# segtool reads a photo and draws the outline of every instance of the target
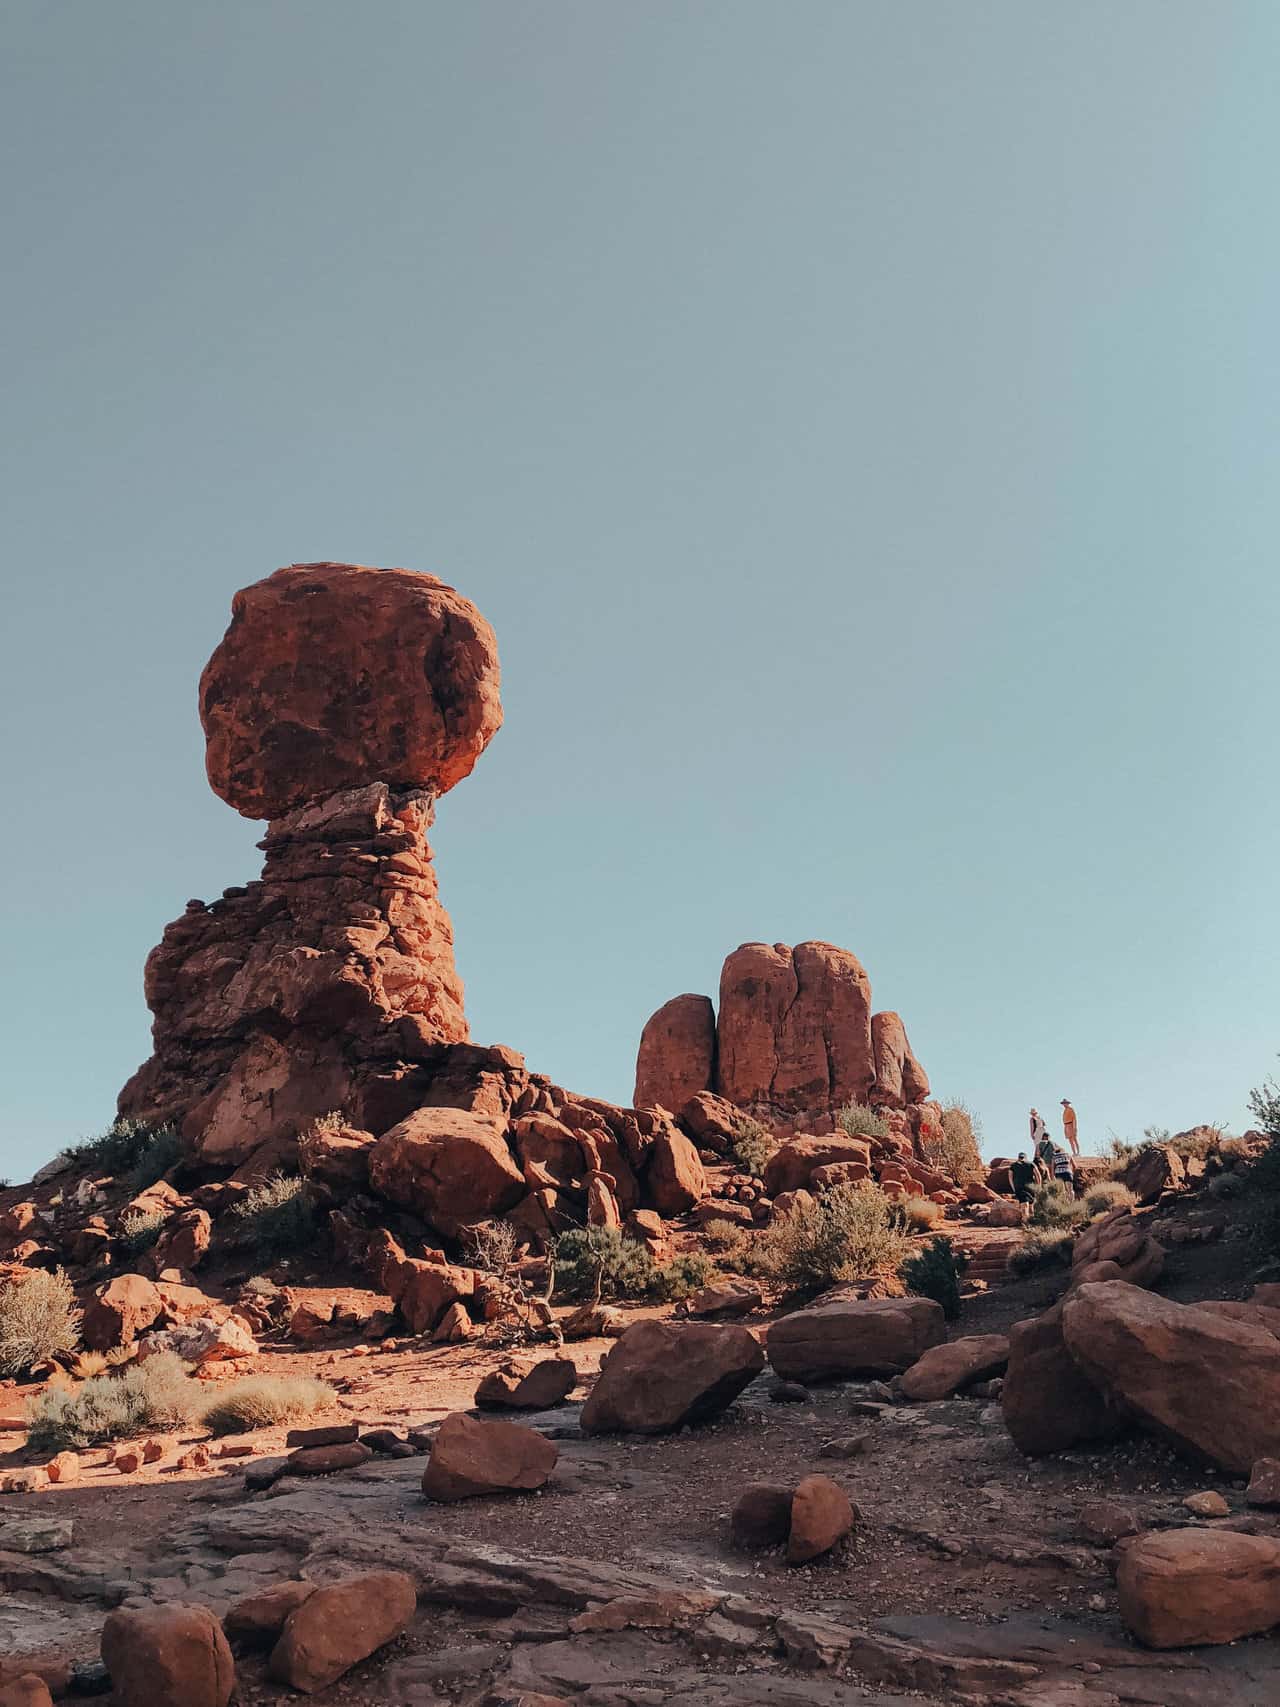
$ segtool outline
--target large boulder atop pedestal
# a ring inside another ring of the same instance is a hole
[[[336,562],[289,566],[235,594],[229,629],[204,670],[200,686],[200,713],[206,736],[208,777],[215,791],[245,817],[273,819],[315,798],[377,779],[399,788],[430,787],[442,793],[467,776],[501,722],[497,650],[491,627],[469,601],[434,576],[403,569],[379,569]]]
[[[524,1195],[525,1181],[507,1145],[503,1130],[493,1121],[457,1108],[421,1108],[383,1135],[369,1151],[369,1179],[372,1189],[388,1201],[413,1211],[446,1235],[461,1226],[504,1213]]]
[[[1063,1304],[1062,1323],[1067,1350],[1088,1381],[1143,1426],[1169,1439],[1181,1451],[1237,1474],[1248,1474],[1257,1459],[1280,1454],[1280,1342],[1266,1328],[1191,1305],[1179,1305],[1122,1281],[1080,1285]]]
[[[652,1015],[643,1028],[637,1058],[634,1104],[638,1108],[659,1106],[676,1113],[688,1099],[711,1088],[714,1074],[716,1037],[715,1013],[711,1000],[706,996],[687,993],[669,1000]]]

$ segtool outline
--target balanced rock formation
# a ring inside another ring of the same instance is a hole
[[[830,1131],[842,1106],[857,1102],[898,1115],[898,1132],[913,1141],[941,1114],[929,1101],[929,1080],[910,1046],[902,1019],[892,1011],[873,1014],[869,976],[854,954],[831,944],[812,941],[795,945],[746,942],[727,957],[721,972],[718,1017],[708,997],[686,993],[662,1005],[644,1025],[637,1060],[635,1105],[667,1108],[692,1130],[707,1094],[778,1129]]]

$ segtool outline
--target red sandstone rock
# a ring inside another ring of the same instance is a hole
[[[268,1663],[268,1676],[308,1695],[326,1688],[341,1676],[406,1630],[416,1610],[417,1598],[412,1578],[401,1572],[381,1570],[319,1587],[290,1612]]]
[[[945,1339],[945,1320],[940,1306],[928,1298],[909,1297],[871,1300],[840,1300],[793,1313],[772,1324],[768,1334],[769,1364],[782,1379],[804,1382],[825,1378],[899,1373],[914,1364],[927,1349]]]
[[[545,1358],[531,1365],[513,1360],[483,1377],[476,1389],[474,1401],[478,1408],[545,1409],[561,1403],[578,1383],[578,1373],[575,1365],[569,1358]]]
[[[1196,1528],[1141,1535],[1122,1546],[1117,1578],[1121,1617],[1133,1634],[1146,1645],[1157,1649],[1228,1643],[1280,1624],[1280,1543],[1270,1537]]]
[[[205,1209],[191,1208],[177,1215],[167,1223],[151,1254],[152,1271],[158,1273],[169,1267],[188,1273],[197,1268],[209,1250],[212,1237],[212,1218]]]
[[[108,1615],[101,1636],[101,1655],[112,1681],[112,1700],[120,1707],[226,1707],[235,1685],[235,1669],[230,1650],[218,1622],[206,1607],[177,1602],[140,1608],[119,1608]]]
[[[8,1681],[0,1681],[0,1707],[53,1707],[53,1699],[45,1679],[35,1672],[27,1672]]]
[[[82,1329],[83,1341],[89,1350],[105,1351],[120,1345],[129,1345],[159,1318],[163,1308],[161,1296],[149,1280],[138,1274],[124,1274],[116,1277],[100,1289],[95,1300],[85,1312]]]
[[[691,1209],[707,1195],[707,1183],[704,1167],[693,1144],[669,1121],[653,1137],[645,1179],[646,1190],[653,1207],[664,1216],[680,1215]]]
[[[925,1101],[931,1093],[928,1078],[911,1049],[901,1017],[894,1011],[885,1011],[871,1016],[871,1032],[875,1079],[872,1095],[874,1101],[885,1106],[899,1108]]]
[[[470,602],[435,577],[408,570],[321,563],[288,566],[236,594],[230,626],[200,679],[200,712],[206,735],[208,776],[213,790],[248,818],[276,818],[311,801],[377,779],[399,788],[431,787],[441,794],[466,776],[501,723],[497,646],[490,626]]]
[[[731,1149],[738,1135],[742,1120],[742,1112],[726,1099],[709,1091],[704,1091],[688,1099],[678,1110],[678,1122],[700,1147],[722,1155]]]
[[[793,1489],[780,1484],[752,1483],[746,1487],[736,1501],[731,1518],[731,1526],[735,1544],[746,1549],[768,1548],[785,1543],[790,1530]]]
[[[511,1208],[526,1191],[523,1176],[512,1157],[502,1129],[491,1120],[454,1109],[424,1107],[379,1138],[369,1155],[370,1186],[388,1201],[412,1210],[446,1234]]]
[[[988,1379],[1004,1372],[1009,1358],[1009,1339],[1004,1335],[993,1334],[964,1337],[932,1347],[900,1377],[900,1386],[905,1397],[917,1401],[933,1401],[947,1398],[974,1382]]]
[[[1164,1267],[1164,1250],[1145,1230],[1128,1208],[1120,1208],[1105,1215],[1082,1232],[1072,1249],[1073,1284],[1081,1284],[1083,1270],[1101,1263],[1113,1263],[1117,1271],[1114,1277],[1136,1286],[1150,1286],[1160,1277]]]
[[[585,1434],[620,1431],[650,1434],[668,1432],[686,1423],[702,1421],[723,1411],[764,1366],[764,1355],[756,1338],[742,1326],[645,1320],[628,1328],[608,1357],[580,1417]]]
[[[430,1263],[417,1259],[403,1259],[388,1287],[411,1333],[422,1334],[433,1330],[449,1307],[464,1298],[473,1296],[475,1287],[474,1270],[441,1263]]]
[[[797,1485],[791,1501],[787,1559],[792,1564],[806,1563],[830,1551],[852,1529],[854,1517],[853,1508],[843,1489],[829,1477],[822,1475],[808,1475]]]
[[[712,1088],[715,1062],[716,1025],[714,1009],[709,997],[685,993],[667,1002],[650,1017],[643,1030],[638,1051],[634,1101],[637,1108],[659,1106],[671,1112],[679,1111],[690,1098]]]
[[[309,1126],[298,1136],[298,1165],[303,1177],[333,1193],[341,1199],[367,1189],[369,1154],[375,1141],[373,1134],[347,1126],[317,1125]]]
[[[437,1432],[422,1480],[422,1491],[430,1500],[451,1501],[488,1494],[534,1490],[543,1486],[553,1471],[559,1455],[555,1444],[534,1430],[512,1422],[479,1421],[460,1411],[447,1416]]]
[[[223,1618],[223,1633],[238,1650],[264,1649],[273,1646],[290,1614],[316,1591],[317,1585],[310,1582],[288,1581],[274,1584],[254,1591],[233,1604]]]
[[[725,959],[720,986],[717,1087],[721,1095],[740,1106],[766,1106],[781,1112],[836,1108],[851,1100],[866,1101],[874,1082],[869,978],[855,956],[830,944],[809,941],[791,949],[785,945],[745,944]]]
[[[1264,1328],[1189,1305],[1182,1306],[1121,1281],[1081,1286],[1063,1304],[1062,1328],[1070,1355],[1089,1380],[1127,1412],[1183,1450],[1235,1473],[1248,1474],[1257,1459],[1280,1454],[1280,1342]]]
[[[871,1145],[867,1139],[837,1133],[827,1137],[808,1137],[794,1138],[780,1145],[765,1165],[763,1180],[765,1190],[776,1199],[780,1193],[805,1189],[817,1169],[840,1163],[858,1163],[870,1171]]]
[[[1031,1457],[1090,1442],[1111,1439],[1123,1432],[1126,1422],[1085,1375],[1067,1350],[1062,1324],[1062,1305],[1058,1305],[1036,1317],[1014,1324],[1009,1333],[1009,1363],[1001,1386],[1000,1401],[1005,1423],[1018,1449]]]

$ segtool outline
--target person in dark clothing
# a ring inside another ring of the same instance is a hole
[[[1019,1152],[1017,1159],[1010,1166],[1010,1178],[1015,1200],[1023,1206],[1024,1218],[1033,1200],[1035,1188],[1040,1178],[1040,1171],[1036,1164],[1028,1159],[1025,1152]]]

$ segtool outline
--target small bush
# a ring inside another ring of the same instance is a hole
[[[134,1437],[140,1433],[185,1422],[195,1414],[204,1396],[203,1389],[188,1376],[182,1362],[171,1353],[160,1353],[141,1364],[133,1364],[117,1375],[95,1376],[73,1389],[49,1389],[30,1407],[28,1445],[37,1451],[53,1453],[68,1448],[77,1450],[103,1442]]]
[[[270,1259],[277,1259],[312,1246],[317,1230],[315,1210],[301,1178],[276,1174],[248,1191],[243,1199],[232,1208],[231,1216],[236,1240],[250,1246],[257,1255]]]
[[[700,1252],[677,1254],[670,1262],[657,1270],[649,1293],[662,1301],[675,1301],[686,1297],[709,1283],[714,1272],[712,1264],[705,1254]]]
[[[160,1208],[135,1210],[122,1217],[118,1225],[116,1238],[127,1254],[136,1256],[155,1245],[168,1219],[168,1213]]]
[[[906,1259],[900,1267],[901,1278],[910,1291],[919,1296],[931,1298],[940,1304],[947,1320],[955,1320],[960,1314],[960,1279],[967,1262],[965,1256],[954,1249],[950,1237],[940,1236],[931,1240],[925,1249]]]
[[[622,1299],[638,1299],[647,1296],[657,1270],[647,1246],[638,1241],[625,1238],[617,1228],[588,1227],[568,1230],[557,1239],[554,1249],[556,1291],[570,1299],[598,1296]]]
[[[1033,1226],[1051,1229],[1076,1227],[1086,1219],[1087,1213],[1084,1203],[1076,1200],[1067,1185],[1055,1179],[1037,1187],[1034,1194],[1030,1220]]]
[[[945,1207],[918,1193],[900,1199],[894,1207],[904,1226],[911,1232],[929,1232],[945,1220]]]
[[[1011,1252],[1008,1261],[1009,1270],[1017,1278],[1024,1278],[1037,1271],[1057,1266],[1069,1266],[1075,1236],[1067,1229],[1052,1230],[1030,1230],[1024,1234],[1021,1244]]]
[[[346,1118],[341,1110],[330,1110],[316,1119],[312,1124],[312,1129],[317,1132],[334,1133],[343,1130],[347,1124]]]
[[[463,1241],[468,1260],[473,1267],[504,1278],[515,1262],[519,1251],[519,1242],[514,1228],[508,1222],[496,1221],[467,1228]]]
[[[1231,1200],[1242,1196],[1247,1190],[1246,1178],[1238,1172],[1227,1172],[1218,1175],[1211,1180],[1207,1188],[1210,1195],[1219,1200]]]
[[[840,1109],[837,1118],[838,1126],[849,1136],[884,1138],[888,1132],[888,1126],[882,1117],[866,1105],[851,1101]]]
[[[70,1147],[65,1153],[81,1168],[121,1178],[132,1184],[133,1170],[145,1170],[145,1160],[153,1151],[158,1155],[160,1146],[167,1147],[175,1135],[166,1128],[155,1128],[140,1120],[118,1117],[105,1133]]]
[[[981,1124],[977,1117],[964,1103],[957,1100],[947,1104],[942,1111],[941,1136],[936,1146],[938,1163],[942,1171],[961,1184],[985,1182],[987,1170],[981,1156]]]
[[[1082,1201],[1088,1218],[1097,1218],[1118,1208],[1135,1206],[1137,1201],[1133,1192],[1119,1181],[1111,1180],[1102,1180],[1087,1189]]]
[[[199,1420],[215,1435],[248,1432],[281,1423],[303,1420],[331,1406],[337,1397],[335,1391],[321,1381],[306,1377],[278,1377],[260,1375],[243,1378],[226,1387],[199,1412]]]
[[[150,1132],[149,1140],[130,1169],[126,1181],[129,1188],[136,1193],[142,1191],[155,1184],[185,1157],[186,1148],[179,1134],[171,1128],[162,1128]]]
[[[1280,1083],[1269,1077],[1262,1085],[1253,1089],[1250,1093],[1248,1101],[1250,1110],[1263,1133],[1270,1139],[1280,1140]]]
[[[776,1218],[755,1238],[751,1270],[769,1278],[793,1293],[812,1294],[836,1283],[870,1278],[885,1272],[896,1272],[909,1246],[887,1197],[878,1187],[865,1185],[836,1187]]]
[[[743,1116],[738,1122],[730,1149],[730,1157],[740,1170],[757,1178],[762,1177],[765,1166],[778,1147],[777,1141],[770,1129],[758,1120]]]
[[[72,1286],[64,1271],[31,1270],[19,1280],[0,1287],[0,1376],[16,1376],[57,1355],[72,1352],[78,1343],[81,1316]]]

